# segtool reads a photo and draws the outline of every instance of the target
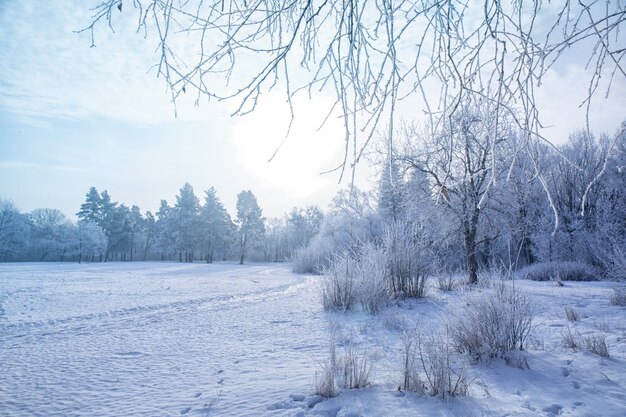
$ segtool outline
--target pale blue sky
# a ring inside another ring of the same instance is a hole
[[[104,30],[100,32],[97,47],[91,49],[89,36],[71,33],[87,24],[90,14],[86,2],[65,0],[52,2],[0,2],[0,178],[0,196],[13,200],[20,210],[27,211],[40,207],[57,207],[71,217],[77,211],[90,186],[108,190],[114,199],[129,205],[136,204],[144,210],[156,210],[162,197],[173,203],[174,197],[185,182],[190,182],[200,198],[205,190],[214,185],[230,212],[234,212],[236,194],[245,189],[253,190],[268,216],[279,216],[292,207],[318,203],[324,208],[339,188],[337,175],[318,175],[340,162],[343,136],[342,127],[333,121],[320,132],[314,132],[323,119],[328,100],[322,97],[304,104],[308,111],[298,114],[289,140],[271,165],[266,162],[285,135],[288,124],[287,104],[277,94],[266,94],[260,112],[241,118],[230,118],[233,104],[204,103],[195,108],[191,99],[179,102],[177,119],[161,79],[147,72],[155,57],[145,40],[135,35],[133,25],[121,26],[114,35]]]
[[[89,22],[89,5],[98,1],[58,0],[53,2],[41,1],[0,2],[0,196],[13,200],[21,211],[30,211],[39,207],[59,208],[69,216],[74,216],[90,186],[108,190],[114,199],[129,205],[136,204],[144,210],[155,210],[163,197],[172,203],[180,187],[189,181],[201,198],[205,189],[214,186],[230,212],[234,212],[236,193],[248,188],[256,194],[267,216],[278,216],[292,207],[316,203],[325,207],[339,187],[337,175],[320,176],[319,172],[335,166],[341,161],[344,135],[340,122],[332,119],[321,131],[316,131],[333,100],[323,96],[297,100],[296,117],[291,136],[278,156],[270,165],[266,162],[285,135],[289,117],[288,107],[279,93],[264,94],[258,110],[243,118],[230,118],[234,104],[204,103],[197,109],[191,97],[178,103],[178,119],[175,115],[163,83],[147,70],[157,60],[148,41],[135,34],[135,22],[121,20],[114,35],[103,27],[97,34],[97,48],[90,48],[89,36],[72,33]],[[584,123],[583,112],[578,108],[586,89],[583,64],[568,56],[567,63],[548,75],[538,93],[548,136],[558,142]],[[592,119],[593,127],[598,131],[614,132],[626,115],[626,86],[621,78],[614,85],[610,98],[597,97]]]

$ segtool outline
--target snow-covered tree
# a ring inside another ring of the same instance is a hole
[[[91,187],[86,195],[85,202],[81,206],[79,212],[76,214],[79,219],[89,221],[95,222],[102,226],[103,212],[103,204],[102,199],[99,193],[95,187]]]
[[[142,259],[143,261],[147,260],[148,255],[153,245],[153,243],[157,234],[156,220],[154,215],[148,210],[145,215],[145,235],[144,244],[142,252]]]
[[[130,261],[132,262],[135,254],[139,252],[145,245],[142,241],[145,239],[144,230],[145,221],[138,206],[132,205],[128,218],[129,233],[129,241]]]
[[[11,201],[0,197],[0,260],[7,261],[17,259],[23,255],[28,243],[29,237],[29,229],[27,217],[22,215]]]
[[[289,252],[295,250],[302,248],[308,245],[312,238],[319,232],[324,216],[320,208],[316,206],[309,206],[303,209],[295,207],[286,215],[284,226],[288,229],[287,243]]]
[[[389,222],[394,222],[402,220],[404,216],[404,211],[405,207],[403,207],[405,190],[403,179],[401,175],[398,163],[391,154],[383,164],[382,170],[378,184],[378,211],[384,221]]]
[[[30,258],[39,261],[62,260],[67,250],[67,246],[70,240],[69,235],[69,230],[73,225],[59,209],[41,208],[32,211],[29,216],[28,215],[31,229],[30,236]]]
[[[185,262],[193,262],[195,251],[200,239],[199,230],[200,232],[200,204],[199,200],[195,194],[193,188],[189,183],[185,183],[176,197],[176,204],[173,209],[173,213],[176,225],[174,246],[179,255],[179,261],[183,262],[183,256]]]
[[[94,261],[101,258],[105,252],[108,246],[107,238],[106,235],[102,229],[96,222],[88,220],[81,220],[78,222],[75,249],[79,263],[83,261]]]
[[[205,196],[204,203],[200,211],[201,237],[205,258],[207,263],[213,263],[216,253],[224,255],[227,251],[233,239],[232,233],[233,227],[231,218],[217,195],[216,189],[212,187],[205,191]]]
[[[159,208],[156,213],[155,236],[155,245],[161,254],[160,259],[163,260],[167,258],[176,251],[174,244],[175,238],[175,218],[173,209],[168,204],[166,200],[161,200]]]
[[[256,197],[250,190],[243,191],[238,194],[236,203],[237,213],[236,223],[238,227],[239,257],[240,264],[243,264],[246,257],[250,249],[261,243],[265,232],[265,219],[262,215],[262,210],[259,206]]]
[[[410,163],[414,169],[421,170],[427,175],[433,187],[439,203],[453,214],[459,231],[463,237],[468,277],[470,283],[477,283],[479,265],[477,257],[480,228],[490,201],[490,192],[502,176],[506,174],[506,169],[511,163],[505,159],[507,155],[502,149],[503,145],[511,140],[512,133],[510,127],[502,122],[502,118],[495,114],[498,110],[490,103],[481,98],[469,97],[459,104],[460,108],[448,122],[440,126],[431,126],[430,132],[409,131],[408,144],[413,147],[409,153],[403,157],[404,161]]]

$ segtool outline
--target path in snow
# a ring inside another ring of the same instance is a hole
[[[317,361],[323,356],[327,338],[325,320],[319,303],[310,301],[318,296],[316,278],[290,274],[289,266],[268,264],[247,266],[228,265],[142,263],[130,264],[0,264],[0,416],[203,415],[237,416],[269,414],[268,407],[296,392],[311,392]]]

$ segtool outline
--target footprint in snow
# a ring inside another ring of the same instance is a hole
[[[187,407],[183,408],[180,412],[180,415],[184,415],[188,413],[191,409],[191,407]]]
[[[570,374],[570,370],[568,368],[562,367],[561,370],[562,374],[564,377],[568,377]]]
[[[573,381],[572,384],[574,389],[580,389],[581,387],[580,383],[576,381]]]
[[[193,397],[196,398],[200,397],[202,394],[201,392],[198,392],[194,394]]]
[[[222,378],[218,380],[217,383],[219,385],[223,385],[224,381],[224,378]]]
[[[553,404],[551,405],[546,407],[541,410],[543,411],[549,415],[551,415],[555,416],[560,414],[563,409],[562,405],[557,404]]]

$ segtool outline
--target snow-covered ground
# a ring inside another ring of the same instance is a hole
[[[500,361],[471,365],[470,396],[448,400],[398,392],[402,360],[400,352],[403,334],[416,326],[437,328],[450,311],[466,300],[463,291],[445,293],[432,288],[427,299],[389,307],[379,315],[324,313],[318,295],[318,277],[291,274],[289,265],[257,264],[253,265],[152,263],[48,264],[0,264],[0,416],[166,416],[185,415],[246,416],[536,416],[626,416],[626,308],[609,305],[612,283],[566,283],[562,288],[551,282],[517,281],[518,287],[532,298],[536,312],[536,325],[527,354],[530,369],[511,368]],[[366,389],[344,391],[339,397],[315,404],[319,399],[312,396],[316,373],[328,356],[329,330],[334,327],[338,352],[348,345],[367,355],[372,366],[372,385]],[[569,327],[583,336],[600,333],[606,337],[610,358],[563,347],[562,334]],[[581,320],[568,323],[564,307],[572,305]]]

